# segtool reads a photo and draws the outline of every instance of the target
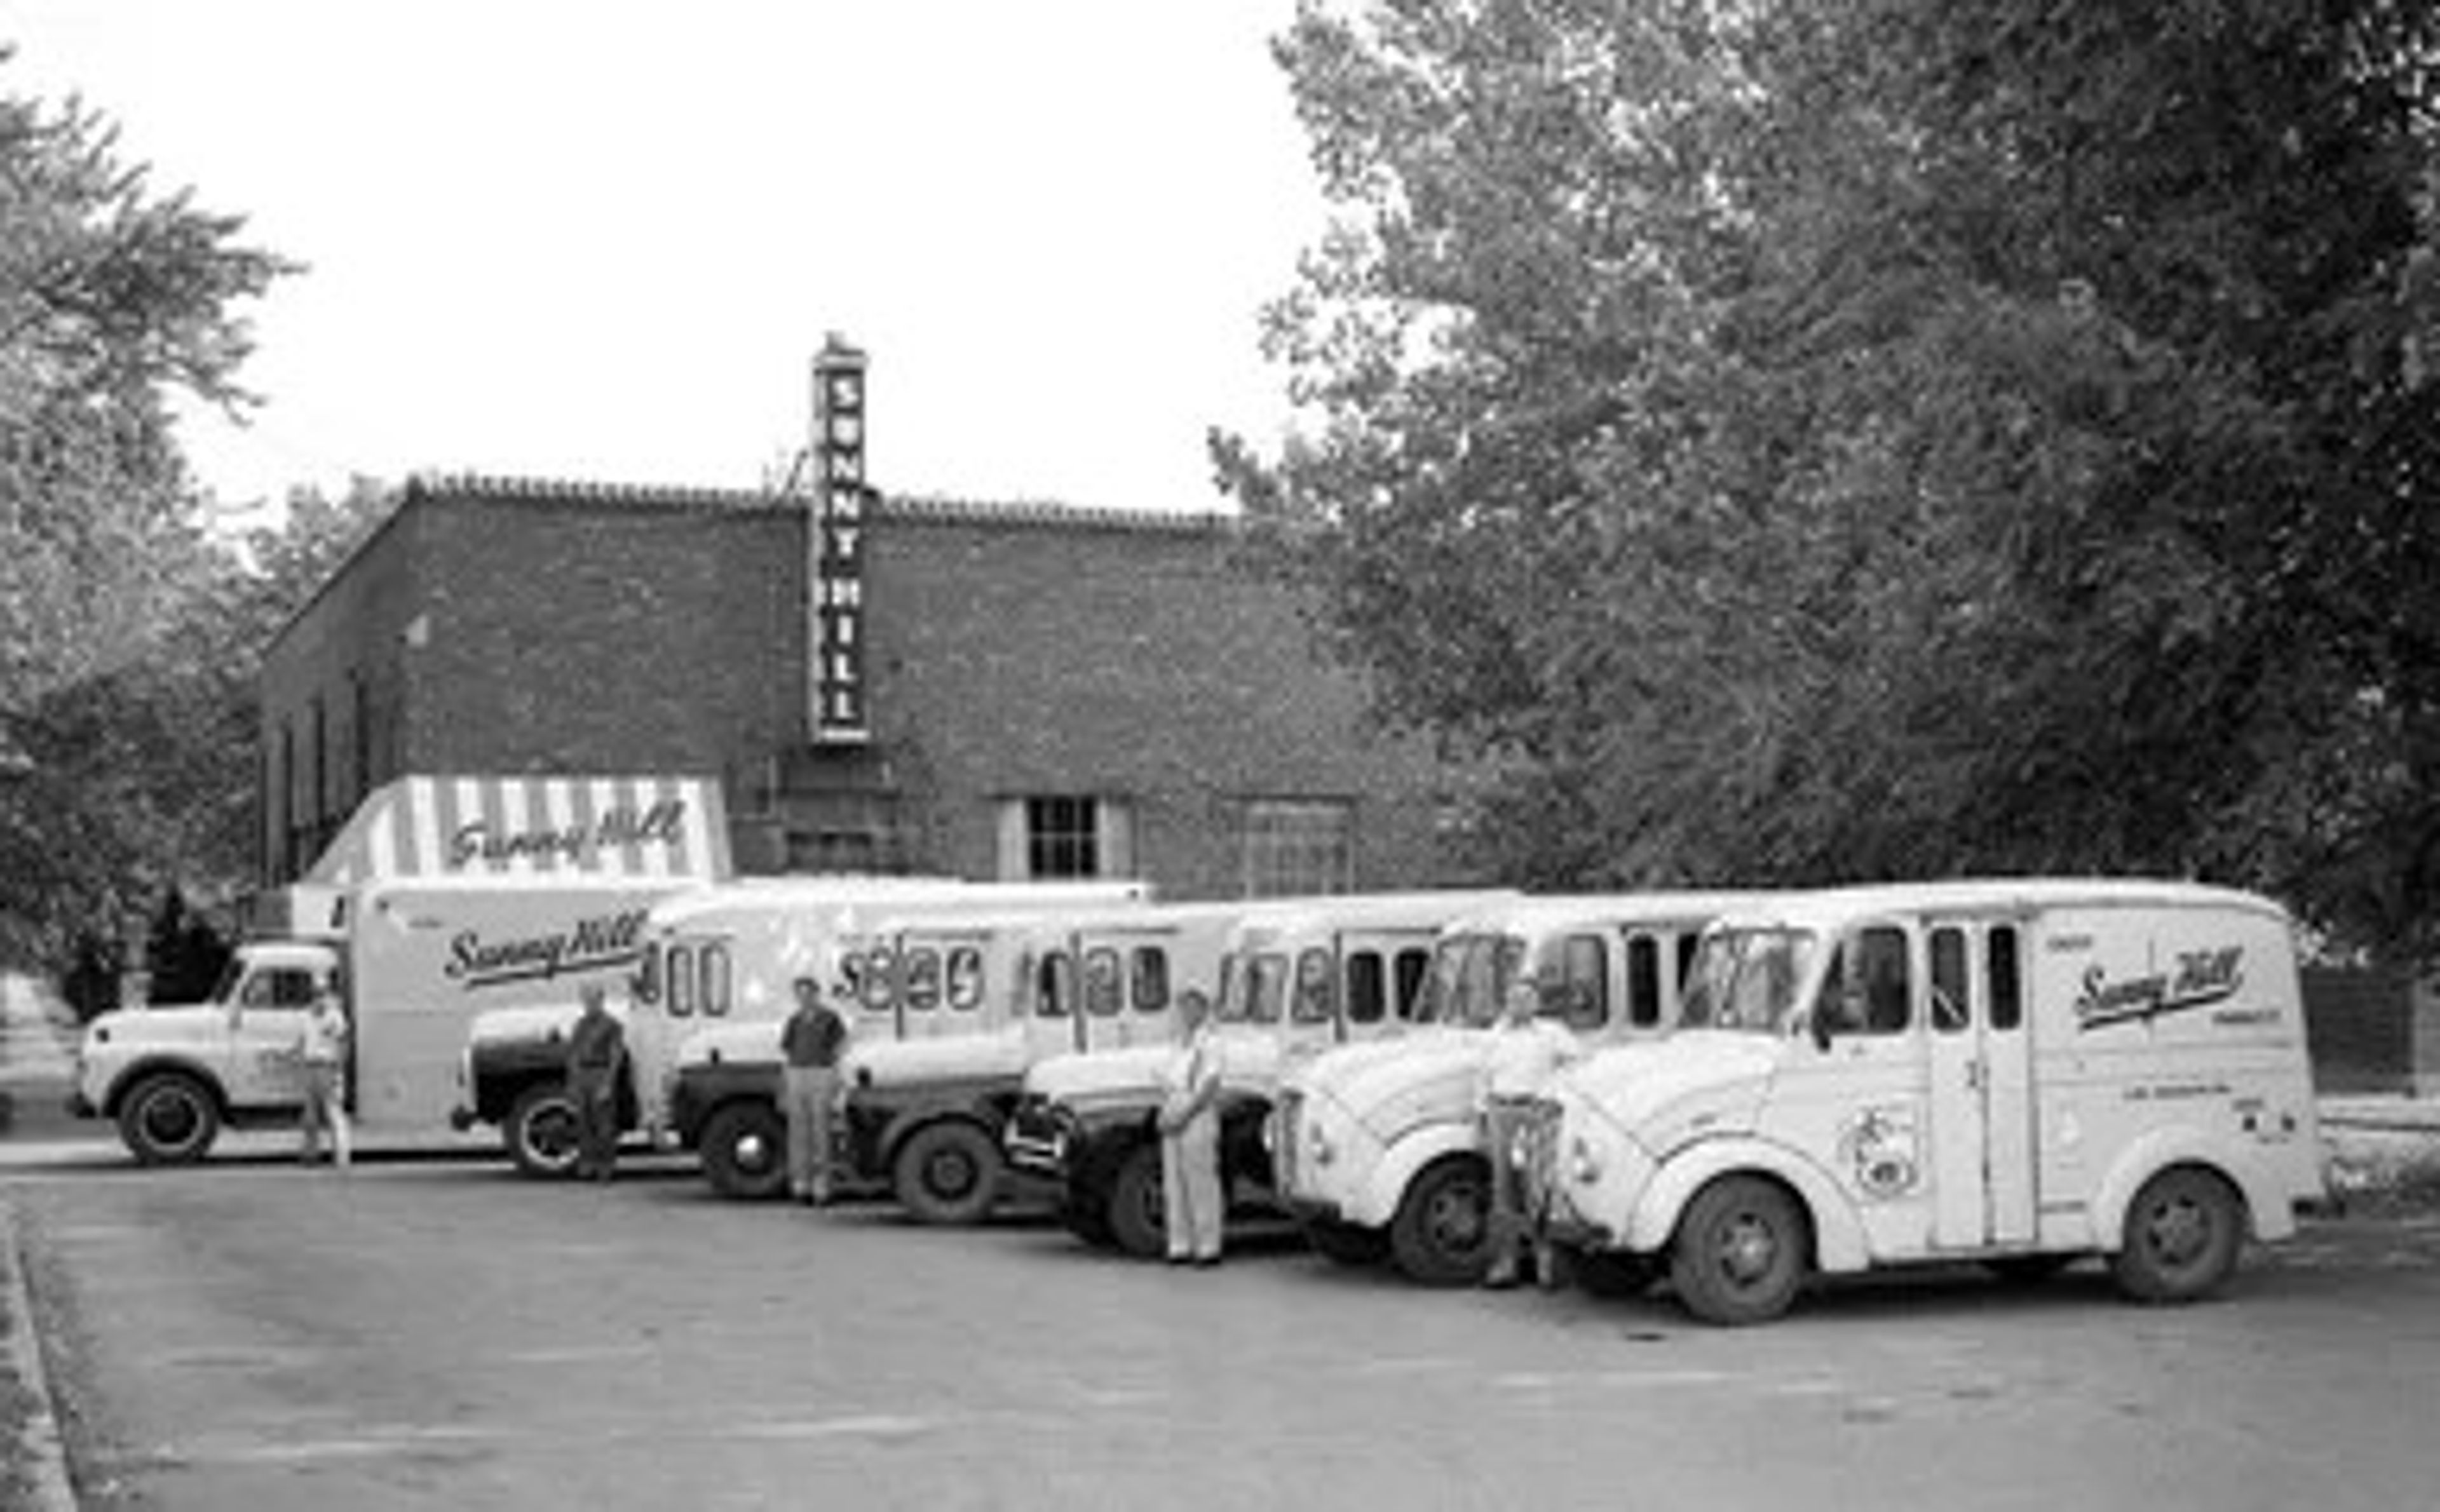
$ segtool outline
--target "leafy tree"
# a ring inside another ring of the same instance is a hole
[[[79,928],[104,930],[156,883],[137,873],[173,852],[129,831],[125,798],[143,779],[124,759],[128,748],[226,736],[198,711],[179,709],[159,656],[173,649],[181,609],[218,568],[172,437],[167,398],[179,388],[238,413],[250,401],[234,378],[249,347],[246,328],[234,310],[293,266],[240,242],[242,222],[198,209],[187,194],[157,195],[119,158],[111,128],[79,103],[54,109],[14,95],[0,98],[0,951],[24,958],[57,955]],[[134,730],[103,736],[113,716],[140,707]],[[179,808],[175,794],[147,811]]]
[[[2421,8],[2244,3],[2166,8],[1960,0],[1725,6],[1704,0],[1394,0],[1354,18],[1309,5],[1277,48],[1341,218],[1265,330],[1318,426],[1274,459],[1218,437],[1214,459],[1287,565],[1323,585],[1342,644],[1375,672],[1386,712],[1496,761],[1510,873],[1538,881],[1822,881],[1965,870],[2196,870],[2276,889],[2345,936],[2412,950],[2436,887],[2432,722],[2427,388],[2433,22]]]

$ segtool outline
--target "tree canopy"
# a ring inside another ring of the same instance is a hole
[[[155,193],[142,169],[122,162],[113,128],[78,101],[55,107],[0,90],[0,950],[57,959],[75,929],[99,929],[106,937],[178,875],[223,883],[244,875],[252,774],[251,667],[262,642],[264,576],[206,530],[204,506],[177,449],[168,401],[180,391],[242,414],[251,403],[236,376],[251,346],[242,308],[295,266],[244,241],[241,219],[201,210],[188,193]]]
[[[2339,940],[2398,954],[2429,952],[2440,901],[2440,534],[2434,520],[2434,19],[2422,6],[2240,0],[2131,8],[2099,0],[1386,0],[1355,13],[1309,2],[1276,48],[1338,218],[1265,329],[1314,425],[1273,457],[1218,436],[1215,462],[1285,563],[1319,583],[1342,649],[1372,670],[1385,710],[1497,771],[1480,830],[1501,872],[1536,883],[1803,883],[1967,872],[2140,871],[2202,875],[2273,891]]]

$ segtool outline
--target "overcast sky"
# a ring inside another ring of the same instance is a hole
[[[1291,286],[1298,251],[1318,238],[1324,210],[1268,39],[1293,17],[1294,0],[704,0],[683,5],[601,0],[0,0],[0,40],[17,47],[0,87],[54,100],[75,90],[121,124],[123,156],[152,165],[157,188],[192,187],[202,207],[249,216],[249,240],[311,265],[250,309],[260,346],[243,378],[268,400],[247,431],[190,419],[188,457],[224,507],[431,468],[598,481],[752,488],[807,436],[812,353],[836,329],[871,354],[870,475],[885,491],[1140,509],[1215,508],[1202,436],[1213,422],[1273,437],[1284,420],[1283,377],[1257,353],[1258,307]]]

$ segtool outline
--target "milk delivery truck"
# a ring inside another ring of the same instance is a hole
[[[301,882],[260,898],[254,926],[209,1001],[108,1012],[87,1027],[79,1050],[72,1112],[115,1121],[130,1152],[146,1165],[201,1161],[223,1129],[291,1125],[300,1113],[303,1088],[295,1056],[306,1006],[326,984],[338,989],[351,1024],[346,1099],[355,1124],[368,1137],[442,1134],[455,1098],[460,1044],[475,1013],[506,1005],[572,1002],[583,982],[620,980],[637,966],[647,912],[655,900],[727,874],[726,828],[715,783],[682,777],[414,777],[404,778],[371,794]]]

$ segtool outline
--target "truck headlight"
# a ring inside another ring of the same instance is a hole
[[[1603,1170],[1603,1161],[1590,1141],[1582,1132],[1570,1136],[1567,1156],[1567,1169],[1571,1180],[1578,1185],[1590,1185],[1598,1182]]]

